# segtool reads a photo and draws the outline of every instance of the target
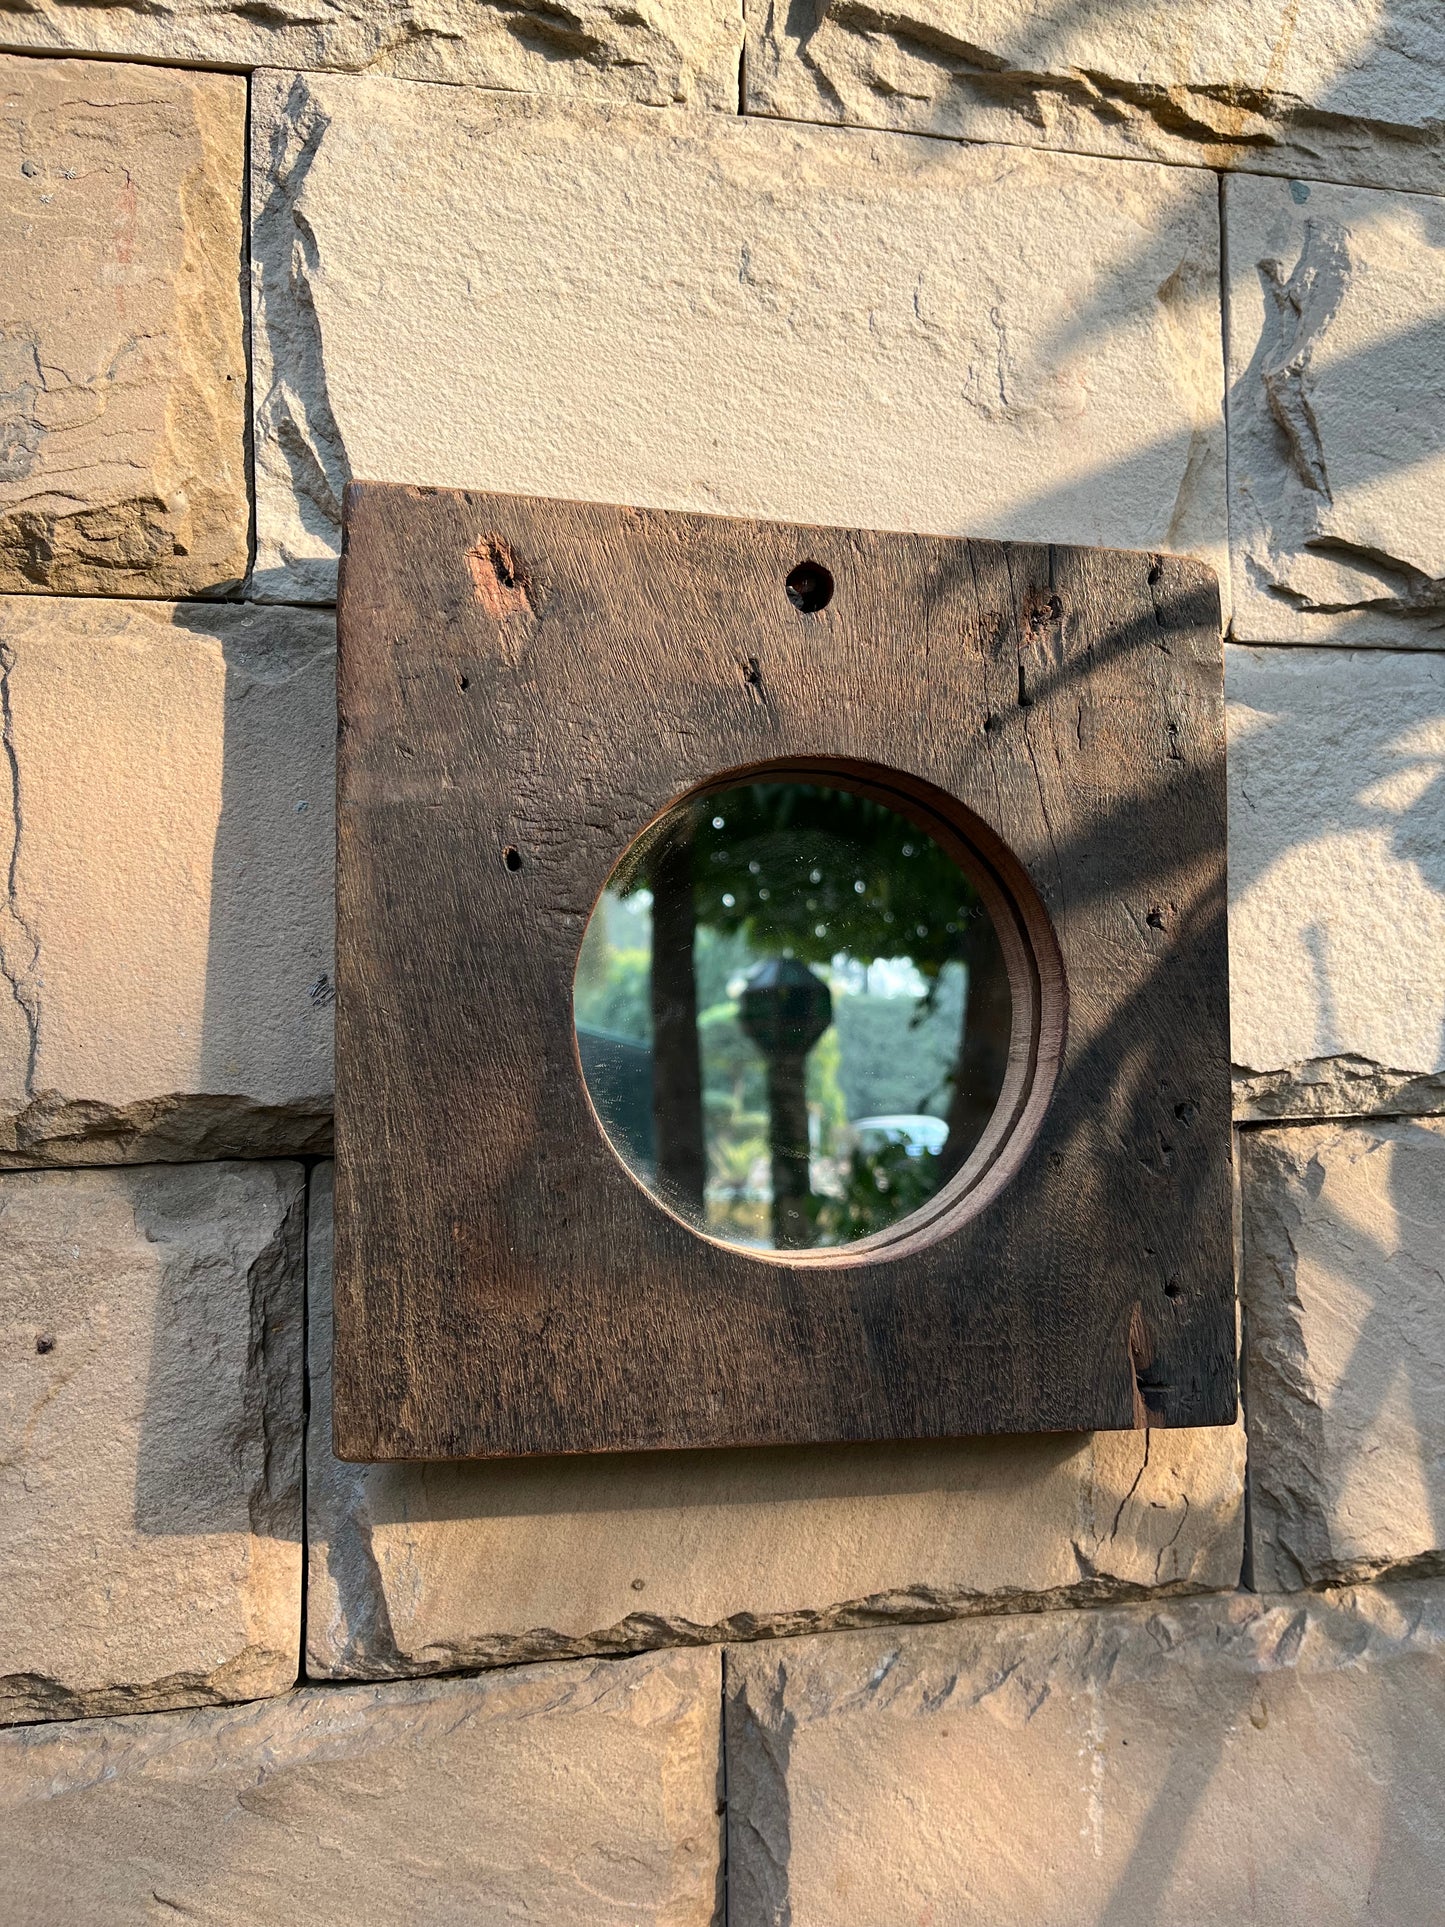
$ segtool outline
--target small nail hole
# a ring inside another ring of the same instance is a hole
[[[508,846],[503,853],[503,861],[507,870],[514,873],[521,870],[523,863],[521,852],[515,846]]]
[[[36,1354],[43,1355],[48,1354],[54,1350],[56,1341],[53,1335],[48,1333],[43,1333],[37,1336],[35,1343]]]
[[[1177,1299],[1181,1294],[1181,1286],[1177,1279],[1171,1278],[1164,1285],[1165,1296],[1172,1300]]]
[[[802,613],[816,613],[826,607],[834,594],[834,581],[830,572],[820,564],[810,560],[799,563],[787,576],[785,586],[789,601]]]

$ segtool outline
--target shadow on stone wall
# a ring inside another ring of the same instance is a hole
[[[228,706],[225,786],[214,861],[212,941],[203,1051],[206,1081],[223,1087],[254,1031],[232,987],[272,976],[277,902],[269,875],[288,809],[322,807],[322,797],[292,797],[294,761],[287,744],[250,721],[256,692],[281,673],[248,647],[235,655],[236,703]],[[1445,777],[1433,731],[1445,725],[1443,714],[1413,720],[1421,737],[1382,723],[1366,746],[1357,739],[1358,718],[1340,716],[1350,759],[1367,767],[1370,778],[1329,823],[1314,826],[1317,837],[1383,837],[1393,860],[1416,877],[1423,891],[1445,902],[1445,845],[1438,831]],[[396,1475],[369,1499],[375,1518],[485,1519],[511,1509],[547,1516],[589,1509],[592,1479],[553,1464],[505,1494],[487,1468],[449,1467]],[[1150,1917],[1165,1895],[1177,1852],[1224,1751],[1227,1718],[1204,1746],[1180,1749],[1142,1827],[1149,1844],[1132,1858],[1099,1921],[1127,1927]],[[1137,1126],[1137,1155],[1167,1168],[1168,1152],[1151,1117],[1153,1095],[1168,1079],[1167,1050],[1126,1007],[1091,1039],[1068,1073],[1092,1094],[1117,1093],[1119,1110]],[[1207,423],[1191,437],[1175,436],[1171,444],[1184,479],[1169,519],[1172,532],[1194,524],[1211,491],[1223,492],[1220,451]],[[869,1448],[840,1448],[840,1490],[884,1495],[929,1476],[923,1452],[896,1454],[885,1477]],[[1255,892],[1299,845],[1292,837],[1271,839],[1267,821],[1252,838],[1229,884],[1236,904]],[[1329,969],[1329,933],[1307,917],[1298,926],[1302,951],[1323,961],[1319,982],[1319,1055],[1329,1055],[1339,1014]],[[1411,325],[1361,359],[1357,373],[1388,382],[1390,356],[1412,369],[1418,362],[1422,332],[1437,337],[1439,321]],[[1092,473],[1089,486],[1102,494],[1138,492],[1152,480],[1157,449]],[[1058,852],[1058,868],[1075,889],[1086,889],[1091,846],[1120,832],[1120,822],[1102,811],[1089,825],[1088,841]],[[298,499],[325,520],[337,478],[300,472],[307,444],[279,437],[295,474]],[[381,1578],[371,1562],[375,1599],[354,1598],[346,1616],[395,1648]],[[667,1470],[661,1461],[638,1461],[630,1504],[640,1508],[676,1503],[650,1474]],[[767,1918],[787,1921],[787,1827],[770,1846],[780,1873]],[[1031,527],[1047,526],[1066,498],[1041,495],[1019,513]],[[1192,941],[1215,943],[1224,904],[1204,905]],[[1299,442],[1284,419],[1278,421],[1280,460],[1299,470]],[[1118,654],[1157,646],[1156,635],[1142,631],[1117,637]],[[1410,1186],[1404,1166],[1392,1177],[1394,1210],[1408,1214]],[[1298,393],[1303,377],[1285,358],[1278,365],[1280,395]],[[1445,1546],[1445,1494],[1433,1491],[1435,1538]],[[317,973],[306,992],[314,1004],[326,998],[330,979]],[[156,1370],[157,1401],[171,1397],[169,1367]],[[1371,455],[1380,473],[1389,472],[1390,448],[1384,439]],[[1058,1440],[1049,1447],[1062,1460],[1078,1449],[1078,1440]],[[1283,735],[1288,719],[1267,715],[1259,729]],[[1383,943],[1411,941],[1387,921],[1379,933]],[[1251,1687],[1242,1680],[1236,1717],[1247,1718]],[[366,1562],[342,1556],[350,1585]],[[1135,881],[1143,891],[1154,878],[1142,863]],[[1329,1412],[1313,1414],[1316,1443]],[[1086,312],[1073,325],[1082,335],[1093,323]],[[301,914],[294,899],[281,907],[282,917]],[[616,1490],[608,1490],[598,1509],[613,1508]],[[1197,771],[1200,781],[1217,779],[1218,770]],[[157,1415],[156,1463],[163,1463]]]
[[[329,611],[254,607],[214,611],[180,603],[173,612],[176,627],[218,641],[225,659],[224,742],[220,805],[210,869],[210,924],[196,1092],[187,1102],[193,1128],[209,1136],[191,1155],[300,1155],[326,1153],[331,1144],[334,935],[334,626]]]

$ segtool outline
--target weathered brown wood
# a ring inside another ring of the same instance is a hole
[[[1230,1179],[1221,647],[1216,586],[1206,568],[1175,558],[813,528],[361,483],[348,492],[340,606],[336,1442],[343,1458],[416,1458],[1228,1422],[1236,1409]],[[941,836],[966,833],[1009,958],[1017,1020],[1005,1113],[927,1227],[878,1250],[748,1256],[697,1237],[644,1194],[602,1139],[579,1072],[570,1011],[573,970],[587,917],[618,855],[673,799],[723,772],[759,764],[876,773]],[[803,559],[831,570],[836,593],[820,613],[800,613],[783,584]]]

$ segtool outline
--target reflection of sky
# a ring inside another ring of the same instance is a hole
[[[907,998],[916,1002],[927,996],[928,984],[909,957],[877,959],[867,965],[845,952],[839,952],[826,970],[814,966],[815,973],[826,981],[834,995],[866,995],[887,999]],[[737,972],[727,983],[727,994],[735,999],[741,995],[746,983],[747,972]]]
[[[863,964],[846,953],[840,953],[833,958],[827,977],[834,995],[868,995],[887,999],[906,998],[917,1001],[926,997],[928,985],[909,957],[874,960],[871,964]]]

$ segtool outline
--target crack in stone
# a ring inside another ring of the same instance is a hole
[[[295,568],[312,571],[328,559],[302,550],[295,539],[299,534],[320,541],[333,558],[340,549],[341,497],[351,472],[347,449],[330,400],[324,343],[312,283],[320,262],[320,242],[299,205],[306,181],[332,123],[303,77],[298,76],[278,113],[271,139],[268,173],[273,186],[256,221],[258,327],[265,337],[271,381],[257,411],[258,456],[269,448],[282,458],[286,473],[273,481],[286,489],[298,527],[275,533],[272,560],[288,573]]]
[[[12,834],[6,874],[5,922],[11,934],[8,938],[0,932],[0,970],[25,1021],[28,1041],[24,1089],[27,1099],[34,1094],[40,1047],[41,1005],[37,975],[40,956],[40,936],[22,910],[19,897],[19,867],[24,827],[21,774],[15,738],[11,681],[16,657],[12,646],[0,642],[0,735],[9,776]]]
[[[1312,220],[1305,223],[1305,241],[1298,260],[1287,277],[1279,260],[1263,260],[1257,265],[1274,318],[1275,338],[1261,361],[1260,376],[1270,413],[1284,437],[1289,465],[1303,485],[1329,503],[1333,501],[1322,438],[1312,404],[1311,363],[1316,349],[1339,311],[1352,271],[1345,234]]]

